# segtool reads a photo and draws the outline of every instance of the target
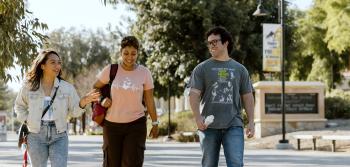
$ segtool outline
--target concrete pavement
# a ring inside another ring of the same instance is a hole
[[[246,167],[297,167],[301,166],[312,167],[345,167],[350,165],[350,153],[345,153],[318,151],[273,150],[250,150],[245,150],[245,155],[244,159]],[[196,167],[200,166],[201,156],[200,148],[198,143],[161,143],[152,141],[148,141],[146,147],[144,167]],[[70,136],[69,155],[68,167],[97,167],[101,166],[102,158],[102,153],[101,149],[102,141],[102,136]],[[16,135],[9,133],[7,142],[0,142],[0,167],[17,167],[21,165],[22,153],[16,146]],[[219,166],[222,167],[226,166],[223,153],[221,152]]]

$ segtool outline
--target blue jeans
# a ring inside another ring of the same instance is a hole
[[[224,153],[226,160],[227,167],[243,167],[244,138],[244,133],[242,127],[237,127],[233,126],[226,129],[207,129],[203,131],[198,130],[202,152],[202,167],[217,167],[218,165],[220,150],[222,144],[225,152]]]
[[[28,144],[28,151],[32,167],[46,167],[48,159],[49,158],[51,163],[51,167],[67,167],[68,153],[68,137],[66,132],[61,133],[57,133],[57,131],[54,122],[42,122],[41,127],[39,133],[29,133],[27,140]]]

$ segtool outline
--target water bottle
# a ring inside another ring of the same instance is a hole
[[[207,126],[213,122],[214,120],[214,116],[212,115],[210,115],[205,118],[205,123],[203,123]]]

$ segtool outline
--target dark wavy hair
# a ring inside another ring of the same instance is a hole
[[[40,81],[43,76],[43,70],[41,69],[41,65],[46,63],[47,59],[48,61],[48,57],[50,54],[54,54],[57,55],[60,59],[60,57],[56,51],[48,49],[47,49],[39,52],[38,56],[36,57],[32,63],[31,67],[29,71],[26,75],[26,82],[30,84],[30,89],[31,91],[35,91],[39,89],[40,85]],[[60,79],[62,79],[61,75],[61,71],[60,71],[58,76],[56,76]]]
[[[216,35],[220,35],[221,41],[223,43],[225,43],[227,41],[229,42],[227,47],[228,51],[229,56],[230,55],[233,49],[233,40],[231,35],[229,31],[225,30],[227,29],[221,26],[216,26],[218,27],[215,27],[211,29],[206,32],[206,38],[207,38],[212,34]]]
[[[132,46],[133,47],[137,49],[135,50],[139,50],[139,43],[136,37],[134,36],[127,36],[123,38],[121,42],[121,47],[120,51],[121,50],[128,46]]]

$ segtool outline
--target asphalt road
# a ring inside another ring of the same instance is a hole
[[[314,151],[278,150],[245,150],[245,155],[244,159],[246,167],[298,167],[302,166],[311,167],[343,167],[350,166],[350,154],[345,152],[338,152]],[[200,167],[201,155],[200,149],[198,143],[188,143],[162,142],[148,141],[146,147],[144,167]],[[102,153],[101,149],[102,141],[102,136],[70,136],[69,155],[68,167],[99,167],[102,163]],[[22,153],[16,146],[16,136],[13,134],[9,134],[7,142],[0,142],[0,167],[17,167],[21,165]],[[219,164],[220,167],[226,166],[223,154],[221,153]]]

